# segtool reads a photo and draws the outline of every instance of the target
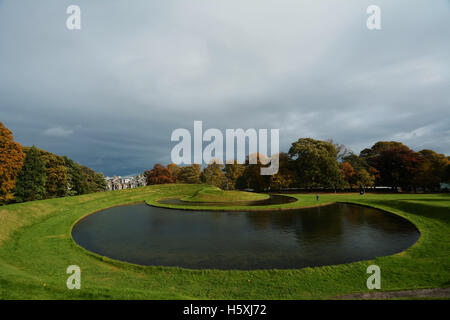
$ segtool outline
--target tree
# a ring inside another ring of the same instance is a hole
[[[45,199],[46,170],[44,161],[41,159],[39,150],[34,146],[27,149],[24,164],[18,176],[15,191],[15,198],[17,202],[31,201],[36,200]]]
[[[57,155],[44,150],[38,149],[41,158],[46,166],[46,181],[45,185],[46,193],[46,198],[62,197],[66,195],[68,190],[67,187],[67,170],[65,161],[63,157]]]
[[[178,181],[182,183],[195,184],[197,184],[201,183],[201,177],[202,173],[201,168],[199,164],[192,164],[192,165],[181,167],[180,170],[178,177]]]
[[[292,186],[295,180],[295,174],[292,168],[292,164],[288,154],[282,152],[278,155],[279,159],[279,168],[278,172],[270,177],[270,186],[269,184],[271,190],[279,190],[286,189]]]
[[[0,205],[10,201],[14,198],[13,191],[16,185],[18,175],[22,168],[25,158],[25,154],[21,145],[13,140],[12,132],[4,126],[2,122],[0,122]]]
[[[351,152],[342,158],[343,163],[344,162],[348,162],[352,167],[355,171],[360,171],[358,170],[364,169],[368,170],[369,168],[369,166],[366,160],[366,158],[361,157],[357,155],[352,152]]]
[[[202,176],[202,179],[205,183],[216,186],[220,188],[226,188],[227,180],[227,179],[222,169],[223,169],[223,165],[218,163],[218,161],[214,160],[204,169]]]
[[[155,164],[152,170],[148,171],[145,172],[146,179],[147,181],[147,185],[162,184],[170,183],[174,183],[175,179],[172,175],[171,171],[166,167],[161,164]]]
[[[105,177],[103,173],[95,172],[94,176],[95,188],[94,192],[103,192],[107,190],[107,183],[105,179]]]
[[[401,143],[392,141],[390,142],[377,142],[372,148],[363,150],[360,155],[367,160],[367,162],[379,172],[376,181],[377,185],[383,185],[388,186],[395,190],[400,187],[408,191],[414,184],[414,178],[419,171],[422,159],[420,155]]]
[[[83,191],[83,193],[88,193],[101,192],[106,190],[107,188],[106,179],[105,181],[104,176],[102,173],[98,173],[91,169],[85,166],[81,166],[82,178],[81,188]]]
[[[76,163],[71,159],[65,156],[64,157],[64,161],[66,166],[67,176],[67,195],[80,195],[86,193],[86,190],[83,189],[83,177],[81,167],[82,166]]]
[[[363,186],[365,188],[369,187],[373,187],[375,180],[378,175],[378,171],[374,168],[368,165],[366,159],[355,154],[351,152],[343,158],[343,162],[339,165],[341,166],[341,171],[345,181],[349,184],[350,190],[351,190],[355,187]]]
[[[353,188],[353,186],[355,186],[357,182],[356,181],[356,175],[353,167],[349,162],[345,161],[340,164],[342,176],[347,183],[350,188],[351,191]]]
[[[343,182],[337,158],[337,151],[334,145],[329,142],[317,140],[310,138],[300,138],[299,140],[293,143],[289,151],[289,155],[293,161],[293,165],[296,175],[296,186],[310,188],[323,187],[328,188],[330,187],[335,189],[341,186]]]
[[[337,154],[337,158],[338,162],[344,161],[343,160],[344,158],[351,154],[351,151],[343,144],[336,143],[332,140],[334,139],[329,139],[326,141],[330,143],[335,147]]]
[[[394,148],[401,148],[406,146],[403,143],[394,141],[380,141],[376,143],[370,148],[367,148],[361,151],[359,156],[367,161],[368,161],[372,160],[370,159],[377,156],[383,151]]]
[[[444,171],[443,177],[442,181],[448,183],[450,183],[450,159],[449,162],[446,167]]]
[[[239,179],[237,183],[240,188],[249,188],[259,192],[269,189],[270,185],[270,177],[272,176],[266,175],[261,175],[261,168],[264,166],[261,161],[261,158],[265,156],[258,153],[255,155],[251,155],[247,156],[246,160],[245,169],[242,175]],[[257,160],[257,164],[250,164],[250,156],[255,156]]]
[[[355,177],[356,175],[356,185],[361,186],[362,186],[365,188],[374,186],[375,177],[376,176],[371,174],[365,169],[360,169],[356,172]]]
[[[417,186],[422,187],[430,191],[440,190],[440,183],[445,181],[445,170],[449,163],[448,159],[445,155],[436,153],[434,150],[427,150],[422,150],[418,153],[422,159],[420,166],[414,180],[414,185]]]
[[[246,165],[237,163],[237,160],[234,160],[233,163],[229,163],[225,164],[225,168],[224,168],[226,179],[227,177],[227,189],[238,189],[239,187],[238,182],[241,177],[242,177],[243,173],[245,170],[245,166]]]
[[[173,178],[174,178],[174,182],[177,182],[178,176],[180,171],[180,167],[179,167],[175,164],[174,163],[170,163],[167,167],[169,171],[170,171]]]

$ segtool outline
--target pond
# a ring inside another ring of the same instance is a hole
[[[244,206],[259,206],[274,205],[290,203],[297,201],[297,199],[293,197],[281,195],[275,195],[275,194],[264,200],[256,200],[233,202],[204,202],[184,201],[180,199],[176,198],[170,198],[157,201],[162,204],[178,205],[189,206],[206,206],[204,207],[213,206],[237,206],[235,205]]]
[[[338,203],[327,206],[283,211],[236,212],[186,211],[154,207],[143,204],[116,207],[104,210],[88,216],[75,225],[72,234],[76,243],[90,251],[115,259],[143,265],[170,266],[198,269],[206,268],[251,270],[256,269],[286,269],[338,264],[370,259],[377,257],[390,255],[403,251],[418,240],[419,233],[413,224],[405,219],[390,213],[367,207]]]

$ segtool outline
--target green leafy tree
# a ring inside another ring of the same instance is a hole
[[[15,198],[17,202],[31,201],[36,200],[44,199],[45,197],[46,168],[44,162],[40,156],[39,150],[34,146],[27,149],[24,164],[18,176],[15,191]]]
[[[365,169],[368,170],[369,166],[366,160],[366,158],[362,157],[359,156],[351,152],[342,158],[342,162],[346,162],[350,164],[355,172],[361,169]]]
[[[352,187],[354,186],[358,187],[361,185],[366,188],[374,186],[375,181],[378,176],[379,178],[379,172],[375,168],[370,166],[367,161],[367,158],[359,156],[351,152],[350,152],[343,158],[343,162],[341,165],[345,162],[349,163],[352,166],[354,173],[351,181],[348,180],[348,176],[346,180],[350,183]],[[366,149],[365,148],[366,152],[370,152],[370,149]]]
[[[227,179],[223,171],[223,165],[218,163],[218,162],[213,160],[204,170],[202,175],[202,179],[205,183],[216,186],[220,188],[226,188],[227,183]]]
[[[431,191],[435,191],[440,189],[440,183],[445,181],[445,172],[449,162],[448,158],[445,155],[436,153],[434,150],[422,150],[417,153],[421,156],[422,160],[418,171],[414,178],[414,185],[425,189]]]
[[[376,176],[371,174],[365,169],[360,169],[355,173],[356,179],[356,185],[359,186],[363,186],[364,188],[373,187],[374,185],[375,177]]]
[[[344,157],[345,158],[351,154],[351,152],[346,146],[342,144],[336,143],[331,139],[325,141],[331,143],[335,148],[337,154],[337,158],[338,162],[344,161]]]
[[[289,151],[289,155],[293,161],[293,166],[296,176],[296,182],[297,186],[307,188],[316,188],[318,187],[331,188],[335,189],[343,185],[343,180],[337,159],[338,153],[334,145],[330,142],[317,140],[310,138],[300,138],[299,140],[293,143]]]
[[[242,176],[245,170],[245,165],[243,164],[238,164],[236,159],[234,162],[225,164],[225,168],[224,168],[226,179],[227,177],[226,189],[239,189],[238,181]]]
[[[63,157],[54,154],[44,150],[38,149],[40,154],[41,158],[46,165],[46,182],[45,186],[46,192],[46,198],[62,197],[66,195],[68,191],[67,186],[67,170],[65,160]]]
[[[295,174],[292,168],[292,164],[288,154],[282,152],[279,155],[279,168],[278,172],[270,177],[270,183],[269,185],[271,190],[279,190],[286,189],[292,186],[295,181]]]
[[[107,183],[105,179],[105,177],[103,173],[95,172],[94,176],[95,188],[94,192],[103,192],[107,190]]]
[[[268,190],[270,186],[270,177],[272,176],[266,175],[261,175],[261,168],[265,166],[261,163],[261,157],[266,157],[258,153],[255,155],[249,155],[246,160],[245,169],[242,176],[238,180],[238,185],[241,189],[244,188],[249,188],[259,192],[262,191]],[[257,162],[256,164],[250,164],[250,156],[256,156]]]
[[[82,187],[83,193],[88,193],[101,192],[106,190],[107,188],[107,184],[103,174],[102,173],[98,173],[89,168],[85,166],[81,166],[82,178]]]
[[[174,180],[174,182],[177,182],[178,176],[180,171],[180,167],[177,165],[173,163],[170,163],[167,167],[171,174]]]
[[[198,184],[201,183],[201,174],[202,176],[201,166],[198,164],[192,164],[192,165],[181,167],[180,170],[178,177],[178,181],[182,183],[194,184]]]
[[[64,160],[66,168],[67,176],[67,195],[80,195],[85,193],[85,190],[83,190],[83,177],[81,167],[82,166],[65,156],[64,155]]]

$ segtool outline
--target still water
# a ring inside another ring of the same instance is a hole
[[[73,238],[81,246],[91,251],[111,258],[143,265],[172,266],[199,269],[205,268],[250,270],[276,268],[280,269],[308,267],[346,263],[394,254],[404,250],[416,242],[420,235],[411,223],[396,215],[371,208],[345,204],[334,204],[327,206],[289,211],[232,212],[186,211],[152,207],[145,204],[138,204],[107,209],[91,215],[80,221],[73,229]]]
[[[189,206],[202,206],[206,207],[211,206],[237,206],[235,205],[244,206],[259,206],[274,205],[290,203],[297,201],[297,199],[293,197],[281,195],[270,195],[270,197],[266,199],[262,200],[241,201],[237,202],[204,202],[184,201],[177,198],[170,198],[157,201],[162,204],[178,205]]]

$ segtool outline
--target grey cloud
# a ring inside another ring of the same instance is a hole
[[[203,120],[204,128],[280,128],[281,149],[287,151],[291,142],[303,136],[325,139],[332,138],[357,152],[379,140],[400,139],[415,149],[430,148],[450,154],[449,128],[450,110],[450,6],[448,1],[376,1],[382,10],[382,31],[368,31],[365,27],[366,9],[373,1],[309,1],[285,0],[274,2],[269,0],[229,1],[124,1],[76,1],[82,10],[82,31],[68,31],[65,27],[65,9],[73,1],[0,1],[0,118],[14,133],[18,141],[26,145],[34,144],[53,152],[67,155],[84,164],[109,175],[141,172],[157,162],[170,162],[171,130],[182,127],[191,129],[195,120]]]
[[[67,129],[60,127],[53,127],[46,129],[43,133],[43,135],[55,137],[66,137],[71,135],[74,131],[71,129]]]

